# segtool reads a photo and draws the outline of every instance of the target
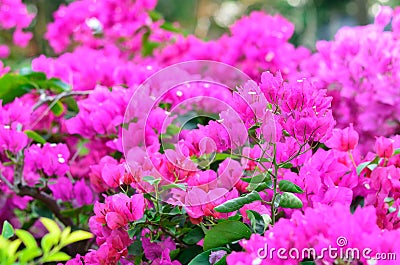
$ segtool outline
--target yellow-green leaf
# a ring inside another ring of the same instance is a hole
[[[42,251],[37,247],[33,247],[35,248],[29,248],[23,249],[23,250],[18,252],[17,255],[18,255],[20,264],[24,264],[27,262],[34,260],[34,259],[42,254]]]
[[[15,256],[15,254],[17,251],[21,243],[21,240],[17,239],[13,241],[8,245],[7,252],[10,257]]]
[[[42,223],[51,234],[55,234],[58,238],[61,234],[61,231],[58,225],[55,221],[48,218],[43,217],[39,219]]]
[[[17,259],[17,255],[15,255],[18,249],[21,244],[21,240],[17,239],[13,241],[8,245],[7,250],[8,255],[10,258],[12,263],[16,261]]]
[[[33,249],[38,247],[35,239],[30,233],[24,230],[18,229],[17,230],[16,228],[15,233],[21,240],[27,248],[31,248]]]
[[[71,229],[70,227],[66,227],[62,232],[60,237],[60,241],[62,245],[63,243],[68,237],[70,235]]]
[[[47,258],[42,259],[42,262],[51,262],[62,261],[66,261],[71,259],[71,256],[70,256],[64,252],[62,252],[60,251],[46,257]]]
[[[62,241],[63,246],[64,246],[80,241],[92,238],[94,236],[89,232],[81,230],[79,230],[71,233],[63,243]]]
[[[59,237],[55,234],[53,233],[49,233],[44,236],[41,241],[41,245],[42,249],[45,254],[50,252],[51,248],[58,243],[58,241]]]

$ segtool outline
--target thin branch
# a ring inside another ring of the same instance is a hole
[[[1,182],[4,182],[8,187],[8,188],[17,193],[17,192],[14,186],[0,173],[0,178]]]
[[[89,90],[85,91],[77,91],[63,92],[54,97],[52,96],[48,96],[44,98],[46,99],[40,100],[35,104],[33,108],[33,112],[39,108],[39,107],[48,102],[51,102],[47,109],[35,120],[31,126],[32,127],[36,126],[51,110],[57,103],[60,100],[65,97],[67,97],[77,95],[87,95],[93,92],[93,90]]]
[[[17,194],[20,196],[29,196],[38,200],[44,203],[48,208],[65,226],[70,226],[70,228],[73,224],[73,223],[70,219],[65,217],[61,214],[60,209],[56,201],[53,199],[48,195],[39,191],[39,190],[30,187],[24,186],[23,186],[19,188],[19,192]]]
[[[35,105],[34,104],[33,111],[34,111],[40,107],[42,105],[48,102],[56,102],[62,99],[62,98],[77,95],[87,95],[93,92],[93,90],[89,90],[85,91],[75,91],[63,92],[54,97],[52,96],[48,96],[43,100],[38,101]],[[48,108],[51,109],[51,107]]]

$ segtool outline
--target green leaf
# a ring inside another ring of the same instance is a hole
[[[257,191],[251,191],[253,192],[247,194],[244,196],[240,197],[227,201],[220,205],[214,208],[214,210],[218,212],[225,213],[232,212],[238,210],[244,206],[245,205],[258,200],[262,200],[260,196]]]
[[[164,190],[168,190],[174,188],[180,189],[185,191],[186,189],[186,185],[184,184],[173,183],[165,185],[164,185],[161,187],[163,191]]]
[[[36,72],[30,71],[30,72],[23,74],[22,75],[31,81],[37,82],[38,81],[43,81],[47,79],[46,74],[42,72]]]
[[[213,265],[227,265],[226,261],[227,255],[224,256],[218,261]]]
[[[293,167],[293,164],[289,163],[285,163],[283,164],[279,167],[289,169]]]
[[[177,206],[175,207],[171,207],[171,205],[163,205],[162,210],[162,214],[167,215],[175,216],[176,215],[182,214],[182,209]],[[136,221],[135,223],[137,223]]]
[[[34,84],[27,78],[21,75],[9,73],[4,75],[0,78],[0,100],[2,100],[3,105],[7,103],[11,102],[16,98],[21,96],[29,92],[30,92],[31,89],[35,88],[35,84]]]
[[[353,200],[350,206],[350,211],[353,215],[358,206],[363,207],[364,207],[364,201],[365,201],[364,197],[360,196],[356,196]]]
[[[38,143],[45,144],[46,142],[46,140],[40,135],[34,131],[32,130],[25,130],[24,133],[31,139]]]
[[[237,221],[242,219],[242,216],[238,213],[237,213],[234,215],[229,217],[228,220],[232,220]],[[223,220],[222,218],[221,220]]]
[[[42,262],[51,262],[62,261],[66,261],[71,259],[71,256],[70,256],[64,252],[61,252],[61,251],[50,255],[42,259]]]
[[[302,208],[303,206],[303,204],[301,200],[295,195],[293,193],[283,192],[280,198],[279,206],[285,208],[293,208],[291,209],[298,208]]]
[[[59,239],[59,237],[55,234],[50,233],[43,236],[43,237],[41,241],[41,247],[45,255],[50,252],[51,248],[57,244]]]
[[[360,175],[363,170],[371,163],[369,162],[364,162],[360,164],[359,164],[356,169],[357,175]]]
[[[271,160],[267,158],[261,157],[262,158],[258,158],[257,161],[258,162],[270,162]]]
[[[52,111],[54,115],[58,117],[62,115],[64,111],[64,105],[59,101],[55,102],[57,103],[49,103],[49,105],[52,104],[51,111]]]
[[[158,12],[154,10],[152,10],[148,12],[148,14],[152,20],[153,21],[157,21],[163,18],[162,15]]]
[[[40,221],[46,228],[49,232],[51,234],[53,234],[57,236],[58,238],[61,234],[61,231],[58,225],[55,221],[48,218],[45,218],[43,217],[39,219]]]
[[[218,247],[224,246],[229,243],[240,240],[244,238],[249,239],[251,235],[251,231],[246,225],[239,221],[228,221],[230,220],[220,223],[213,227],[206,233],[203,244],[203,250],[207,250]]]
[[[386,197],[384,200],[384,202],[390,204],[391,203],[392,205],[395,199],[392,197]]]
[[[173,124],[172,124],[168,125],[168,126],[166,130],[166,133],[169,135],[175,135],[179,133],[181,129],[181,128]]]
[[[199,227],[196,227],[188,232],[183,238],[183,242],[187,244],[192,245],[198,243],[203,237],[204,239],[204,234],[203,230]]]
[[[137,256],[141,254],[143,252],[142,243],[140,239],[138,239],[136,240],[128,246],[128,252],[130,255]]]
[[[71,227],[66,227],[62,232],[60,236],[60,242],[64,242],[69,236],[71,231]]]
[[[248,187],[247,186],[247,190],[251,191],[256,190],[256,191],[260,191],[271,188],[272,186],[272,181],[270,175],[267,175],[263,173],[255,176],[250,179],[249,183],[250,183]]]
[[[142,56],[147,56],[152,55],[153,52],[155,48],[156,48],[160,45],[159,43],[150,41],[150,30],[149,28],[147,32],[143,34],[142,39]]]
[[[227,158],[233,157],[232,156],[231,154],[221,153],[217,153],[215,156],[213,161],[218,161],[225,160]]]
[[[175,259],[179,253],[180,251],[179,247],[178,249],[171,250],[169,256],[170,254],[170,259],[172,260],[176,260]],[[140,245],[142,245],[141,243],[140,241]]]
[[[42,253],[41,249],[37,246],[33,248],[26,248],[16,253],[19,257],[19,260],[20,264],[24,264],[35,259],[35,258],[40,256]]]
[[[222,247],[217,247],[219,248],[214,248],[201,253],[194,258],[188,265],[212,265],[209,261],[209,259],[211,252],[222,250],[227,251],[225,252],[229,253],[229,249]]]
[[[257,140],[257,135],[256,130],[260,128],[260,124],[258,123],[255,124],[248,129],[248,133],[249,137]]]
[[[195,257],[199,254],[202,253],[202,249],[201,247],[197,245],[192,245],[194,246],[191,246],[182,250],[178,255],[176,259],[182,264],[187,264]]]
[[[67,107],[68,112],[69,110],[69,117],[72,117],[79,113],[79,107],[76,100],[72,97],[66,97],[62,99],[62,101]]]
[[[16,253],[21,243],[21,240],[17,239],[15,240],[14,240],[10,243],[9,244],[7,250],[7,254],[11,257],[15,257],[16,255]]]
[[[32,217],[37,217],[37,220],[39,217],[43,217],[52,218],[53,216],[53,214],[49,208],[42,202],[38,200],[34,200],[31,206],[32,210]],[[30,224],[33,225],[33,224],[34,223]],[[27,229],[29,228],[24,228]]]
[[[38,247],[35,239],[30,233],[24,230],[18,229],[16,229],[15,232],[16,235],[18,236],[28,249],[30,248],[34,249]]]
[[[173,32],[180,33],[181,31],[180,29],[176,28],[173,24],[168,22],[164,22],[160,27],[161,28],[168,31]]]
[[[357,175],[361,175],[360,174],[364,169],[368,167],[371,170],[373,170],[380,161],[380,159],[377,155],[372,161],[368,162],[364,162],[358,165],[356,169]]]
[[[3,225],[2,232],[1,236],[6,239],[7,239],[11,238],[14,234],[14,229],[12,225],[6,220],[7,221],[4,221]]]
[[[152,185],[158,184],[161,180],[162,179],[157,179],[152,176],[145,176],[141,178],[143,179],[142,180]]]
[[[370,164],[366,167],[372,171],[379,165],[377,164]]]
[[[246,212],[249,219],[250,219],[251,225],[254,231],[259,234],[263,234],[265,232],[269,225],[271,221],[271,217],[270,219],[269,215],[265,214],[262,215],[252,210],[247,210]]]
[[[394,156],[400,154],[400,148],[396,149],[395,148],[393,155]]]
[[[293,183],[287,180],[283,180],[278,183],[280,191],[284,191],[294,193],[304,193],[304,192],[300,187]]]
[[[286,130],[282,130],[283,135],[287,137],[290,137],[289,131],[288,133]]]
[[[71,89],[70,85],[64,82],[57,78],[52,78],[46,81],[47,86],[48,84],[48,89],[49,89],[54,92],[58,94],[62,92],[68,91],[72,90]]]
[[[72,232],[63,242],[61,242],[63,246],[64,246],[80,241],[89,239],[93,237],[93,235],[89,232],[81,230],[80,230]]]

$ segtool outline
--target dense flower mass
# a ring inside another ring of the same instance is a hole
[[[285,77],[296,75],[300,62],[309,57],[310,52],[306,48],[302,47],[296,48],[287,41],[292,37],[294,30],[294,25],[280,15],[271,16],[261,12],[253,12],[247,17],[243,17],[230,27],[230,34],[223,35],[219,39],[207,42],[200,40],[193,36],[185,38],[179,37],[175,43],[164,48],[157,56],[165,63],[169,64],[179,62],[183,60],[206,59],[219,61],[239,67],[243,71],[255,79],[259,79],[259,74],[267,69],[273,72],[281,71]],[[261,27],[258,25],[266,25],[268,29]]]
[[[28,12],[27,7],[23,4],[21,0],[2,0],[0,7],[0,29],[9,30],[13,30],[13,42],[17,45],[23,47],[27,46],[28,42],[29,42],[33,35],[31,32],[25,32],[24,29],[28,28],[32,21],[34,17],[33,13]],[[8,57],[9,53],[8,47],[4,45],[1,45],[1,51],[0,58]]]
[[[368,145],[372,144],[376,135],[388,136],[398,133],[399,110],[398,106],[400,78],[398,69],[400,60],[399,39],[399,9],[393,11],[388,7],[383,7],[375,18],[375,23],[370,25],[351,28],[347,27],[340,29],[337,33],[333,41],[320,41],[316,43],[317,52],[308,60],[304,62],[304,69],[312,76],[319,87],[327,89],[334,98],[333,105],[338,126],[342,128],[352,123],[361,136],[361,142],[365,146],[364,151],[368,151]],[[387,31],[385,29],[392,19],[391,30]]]
[[[337,239],[348,240],[343,249],[343,255],[337,251],[331,256],[326,255],[319,260],[322,262],[326,262],[330,264],[337,260],[341,260],[341,256],[346,258],[346,251],[353,249],[359,249],[360,261],[364,263],[368,260],[360,253],[365,249],[369,248],[374,249],[372,252],[366,251],[369,257],[373,257],[378,253],[398,253],[399,249],[398,245],[391,244],[390,241],[399,236],[399,231],[382,231],[376,224],[375,208],[371,207],[356,210],[355,214],[351,214],[347,206],[340,204],[335,204],[331,206],[322,204],[312,208],[307,208],[303,215],[299,212],[294,213],[290,219],[285,219],[279,222],[263,236],[254,233],[250,239],[240,242],[246,252],[234,253],[228,256],[227,263],[236,265],[249,264],[248,260],[252,260],[253,264],[276,264],[276,258],[277,252],[271,252],[271,248],[277,250],[280,248],[287,249],[287,253],[278,254],[285,258],[278,263],[282,264],[296,264],[304,259],[320,256],[324,248],[332,247],[338,249],[343,243]],[[383,264],[396,264],[396,262],[391,261]]]
[[[57,56],[40,55],[32,60],[32,71],[13,69],[0,60],[0,228],[0,261],[4,257],[5,264],[63,262],[69,265],[98,264],[104,265],[255,264],[398,264],[400,249],[396,241],[400,235],[400,139],[399,132],[400,94],[400,9],[381,8],[372,25],[340,28],[333,40],[316,42],[316,53],[289,43],[295,26],[284,17],[257,11],[239,19],[219,38],[206,41],[191,35],[182,35],[179,25],[166,23],[154,9],[157,3],[151,0],[78,0],[58,9],[44,36]],[[0,29],[11,30],[15,45],[26,46],[33,34],[28,29],[34,17],[21,1],[0,1]],[[0,58],[8,57],[10,52],[7,46],[0,44]],[[53,218],[58,225],[38,221],[42,217]],[[337,254],[324,253],[326,248],[336,248]],[[96,238],[90,239],[81,229],[90,231]],[[12,245],[16,254],[11,255],[8,246]]]

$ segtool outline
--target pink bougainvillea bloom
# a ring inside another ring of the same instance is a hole
[[[117,165],[111,164],[105,164],[102,170],[102,177],[105,183],[111,188],[116,188],[122,184],[122,180],[124,176],[125,172],[125,166],[121,164]]]
[[[28,141],[28,137],[23,132],[19,131],[16,130],[7,125],[3,125],[5,126],[0,126],[0,150],[8,150],[14,153],[15,153],[21,150],[27,145]]]
[[[54,184],[49,184],[49,188],[52,192],[55,199],[60,199],[63,201],[69,201],[73,199],[73,186],[69,178],[65,177],[59,177],[55,182]]]
[[[94,206],[94,211],[96,215],[96,220],[101,223],[106,223],[110,229],[116,229],[120,227],[123,227],[129,223],[139,219],[143,216],[145,207],[145,202],[144,198],[142,194],[136,194],[130,197],[124,194],[116,194],[105,198],[105,203],[100,203],[96,202]]]
[[[65,265],[83,265],[82,260],[82,259],[81,255],[77,254],[78,255],[74,258],[68,261],[67,261]],[[58,263],[58,265],[63,265],[62,263]]]
[[[384,158],[389,158],[393,155],[394,149],[394,140],[387,138],[381,136],[376,139],[375,148],[376,151],[378,156]]]
[[[353,125],[354,124],[350,124],[350,126],[342,130],[340,129],[335,129],[333,130],[333,134],[331,138],[327,140],[326,145],[331,148],[333,148],[340,151],[345,151],[354,150],[356,147],[358,143],[359,137],[358,133],[354,130]]]
[[[33,35],[31,32],[23,32],[22,30],[18,29],[14,32],[13,36],[13,40],[15,44],[21,47],[26,47],[31,39]]]
[[[77,201],[78,206],[81,206],[91,204],[93,201],[93,193],[91,189],[89,188],[88,184],[85,183],[84,179],[81,179],[74,184],[74,188],[73,188],[76,201]]]
[[[387,26],[389,24],[393,14],[393,11],[391,7],[387,6],[380,6],[378,13],[376,14],[374,24],[383,27]]]
[[[163,236],[161,239],[161,242],[151,242],[150,238],[145,235],[151,231],[147,229],[142,230],[142,235],[141,239],[144,253],[147,259],[152,260],[159,258],[164,250],[168,250],[168,252],[176,249],[176,247],[175,243],[171,238]]]
[[[257,201],[249,204],[247,204],[240,209],[239,211],[243,217],[243,221],[249,223],[250,223],[250,221],[249,219],[246,211],[248,210],[252,210],[259,213],[260,214],[265,214],[270,215],[271,212],[269,208],[268,208],[259,201]]]
[[[107,225],[110,229],[116,229],[120,227],[125,227],[123,226],[127,225],[128,221],[123,215],[117,212],[108,212],[105,217],[105,218]]]
[[[61,176],[65,175],[69,168],[68,164],[68,160],[70,156],[70,152],[66,144],[61,144],[45,143],[42,149],[42,157],[36,159],[42,159],[43,163],[43,168],[44,172],[48,175],[56,175]]]
[[[218,188],[210,190],[208,192],[196,187],[194,187],[188,191],[186,195],[184,204],[185,208],[193,223],[198,223],[202,220],[203,216],[211,216],[215,218],[227,218],[230,216],[234,215],[234,213],[220,213],[215,211],[214,208],[219,205],[227,201],[235,198],[239,195],[236,189],[234,188],[230,191],[224,188]]]
[[[3,62],[1,60],[0,62],[0,77],[9,72],[11,68],[8,66],[5,67]]]
[[[0,45],[0,59],[7,58],[10,54],[10,50],[8,46],[6,45]]]

